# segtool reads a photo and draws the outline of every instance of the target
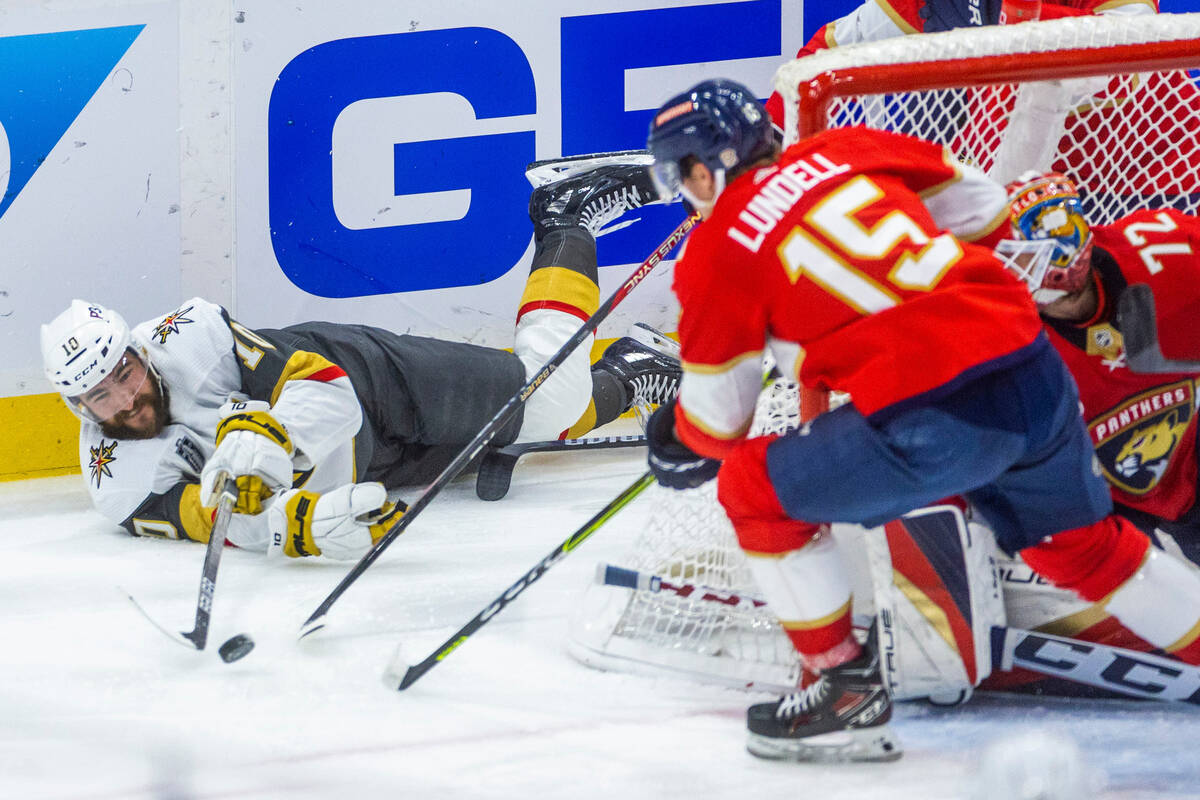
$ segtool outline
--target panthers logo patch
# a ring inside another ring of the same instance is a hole
[[[190,319],[186,315],[193,310],[194,306],[189,306],[186,308],[180,309],[168,315],[157,324],[154,330],[153,334],[158,340],[160,344],[164,344],[170,334],[178,334],[180,325],[192,323],[195,321]]]
[[[94,447],[89,447],[90,454],[89,467],[91,479],[95,484],[96,488],[100,487],[102,477],[113,477],[108,466],[116,460],[114,453],[119,442],[106,443],[102,438],[100,444]]]
[[[1094,445],[1105,477],[1111,484],[1130,494],[1143,495],[1155,488],[1166,471],[1173,455],[1189,428],[1196,406],[1193,384],[1189,380],[1155,389],[1131,399],[1089,423]]]

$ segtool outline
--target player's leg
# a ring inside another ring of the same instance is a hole
[[[642,205],[661,202],[644,164],[610,164],[533,190],[529,210],[535,232],[535,250],[531,271],[518,311],[514,351],[532,377],[600,306],[595,237],[603,225]],[[630,405],[628,377],[604,368],[592,370],[589,344],[585,342],[555,370],[549,379],[528,400],[519,441],[534,441],[579,435],[622,414]]]
[[[903,752],[887,727],[892,705],[880,670],[874,629],[863,647],[851,632],[852,597],[849,575],[828,525],[793,519],[782,506],[768,466],[767,450],[776,439],[766,437],[747,441],[725,460],[718,478],[718,495],[732,522],[757,583],[810,672],[821,673],[808,686],[775,702],[752,706],[748,712],[748,750],[759,757],[802,761],[851,760],[893,760]],[[820,460],[819,451],[809,454]]]
[[[1189,663],[1200,663],[1200,573],[1191,565],[1150,545],[1150,540],[1129,521],[1113,514],[1108,487],[1094,468],[1094,454],[1088,434],[1076,411],[1078,402],[1074,383],[1056,355],[1050,353],[1027,366],[1030,373],[1041,372],[1034,380],[1014,383],[1014,404],[1026,408],[1032,422],[1041,420],[1045,428],[1032,430],[1030,453],[991,485],[968,494],[996,531],[998,545],[1010,553],[1019,551],[1025,562],[1040,575],[1087,601],[1099,604],[1139,637]]]
[[[816,690],[751,710],[751,750],[763,756],[808,759],[824,757],[883,759],[897,757],[899,748],[885,728],[891,710],[872,641],[862,651],[850,634],[850,588],[835,545],[822,526],[797,520],[847,521],[873,526],[1004,473],[1025,451],[1025,436],[1012,411],[996,400],[1003,375],[974,380],[944,400],[868,421],[849,404],[821,416],[802,429],[777,438],[753,439],[738,447],[722,466],[717,490],[769,604],[778,612],[792,642],[808,664],[824,671]],[[845,755],[820,750],[822,735],[833,730],[849,732],[856,748]]]

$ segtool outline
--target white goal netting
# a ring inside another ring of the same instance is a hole
[[[1028,169],[1062,171],[1076,181],[1092,224],[1105,224],[1139,208],[1172,207],[1194,214],[1200,211],[1200,14],[1076,18],[909,36],[831,50],[782,65],[774,86],[784,98],[790,140],[830,127],[863,125],[908,133],[946,145],[954,155],[1006,183]],[[599,585],[590,586],[572,624],[567,649],[584,663],[606,669],[681,675],[728,685],[783,689],[796,685],[801,665],[769,609],[737,607],[673,595]],[[711,485],[685,493],[651,488],[643,502],[654,503],[650,520],[620,564],[672,580],[753,596],[758,593]],[[761,397],[753,434],[780,431],[799,422],[797,386],[777,382]],[[819,406],[821,399],[808,397],[805,406]]]

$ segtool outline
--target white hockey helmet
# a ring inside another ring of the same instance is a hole
[[[47,378],[64,397],[69,407],[82,418],[99,422],[124,407],[141,388],[149,369],[144,356],[133,343],[130,328],[118,313],[101,305],[77,299],[68,308],[51,322],[41,327],[41,347],[44,372]],[[117,371],[119,380],[112,377]]]

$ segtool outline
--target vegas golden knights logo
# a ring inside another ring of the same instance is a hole
[[[160,344],[164,344],[171,333],[179,334],[179,325],[195,322],[186,316],[195,306],[189,306],[186,308],[180,309],[168,315],[157,324],[154,330],[153,334],[158,340]]]
[[[1157,388],[1123,403],[1117,408],[1089,422],[1089,428],[1106,479],[1117,488],[1134,495],[1146,494],[1158,485],[1180,443],[1187,433],[1196,408],[1194,386],[1189,380]]]
[[[100,445],[93,447],[89,447],[90,455],[89,467],[91,479],[99,489],[102,477],[113,477],[108,465],[116,460],[114,452],[118,444],[117,440],[107,444],[101,438]]]

